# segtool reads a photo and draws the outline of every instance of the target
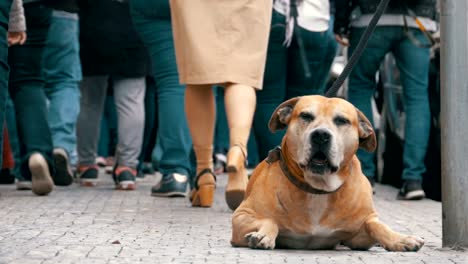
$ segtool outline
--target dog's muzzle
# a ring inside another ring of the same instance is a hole
[[[330,160],[329,154],[331,146],[332,136],[329,131],[322,129],[318,129],[312,132],[310,136],[311,152],[306,164],[302,168],[310,171],[313,173],[322,175],[328,173],[335,173],[338,169]]]

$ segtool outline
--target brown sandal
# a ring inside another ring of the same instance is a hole
[[[231,210],[235,210],[240,204],[243,201],[248,181],[248,178],[246,168],[246,159],[247,157],[245,149],[242,145],[236,144],[231,147],[228,153],[227,158],[227,164],[228,182],[226,188],[225,196],[226,202]],[[237,146],[240,151],[233,151]]]
[[[208,168],[206,168],[199,173],[196,177],[195,182],[195,187],[192,191],[190,197],[191,203],[192,201],[192,206],[197,207],[211,207],[213,203],[216,186],[216,177],[212,170]],[[209,177],[210,174],[213,177]]]

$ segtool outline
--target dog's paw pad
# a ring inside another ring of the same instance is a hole
[[[386,246],[387,250],[394,251],[411,251],[415,252],[419,250],[424,244],[424,240],[421,238],[413,236],[404,236],[406,237],[402,237],[400,241],[399,241],[394,245],[387,247]]]
[[[252,233],[248,233],[245,237],[247,239],[249,247],[255,249],[273,249],[275,246],[275,241],[264,234],[257,232],[250,232]]]

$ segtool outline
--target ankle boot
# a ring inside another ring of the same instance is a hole
[[[231,210],[235,210],[240,204],[243,200],[248,181],[247,171],[245,167],[246,163],[246,157],[247,157],[245,148],[241,145],[237,144],[231,147],[228,153],[227,158],[227,164],[228,182],[226,188],[225,196],[226,202]]]
[[[192,206],[197,207],[211,207],[213,203],[216,185],[216,177],[211,169],[208,168],[201,171],[197,176],[195,180],[195,188],[191,192],[190,199],[192,203]]]

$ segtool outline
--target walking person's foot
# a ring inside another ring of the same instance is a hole
[[[48,163],[42,155],[38,153],[33,153],[30,157],[28,161],[28,165],[31,173],[32,185],[32,192],[38,195],[46,195],[52,191],[54,186],[54,183],[50,174]]]
[[[424,198],[425,198],[425,193],[422,187],[422,181],[418,180],[406,180],[401,188],[397,198],[400,200],[420,200]]]
[[[55,185],[62,186],[67,186],[73,183],[73,175],[69,162],[69,158],[67,153],[64,149],[60,148],[57,148],[53,150],[53,154],[55,161],[56,172],[53,178]]]
[[[136,177],[137,173],[136,169],[131,168],[126,166],[117,166],[113,173],[113,178],[116,184],[116,189],[121,190],[135,190],[136,188]]]
[[[187,190],[188,176],[178,173],[163,174],[161,181],[152,187],[151,192],[151,196],[164,197],[185,197],[187,194]]]
[[[81,186],[88,187],[93,187],[97,185],[99,172],[99,167],[96,165],[79,165],[77,170],[79,179]]]
[[[32,188],[32,184],[31,180],[26,179],[21,175],[17,175],[15,182],[17,191],[18,190],[31,190]]]

